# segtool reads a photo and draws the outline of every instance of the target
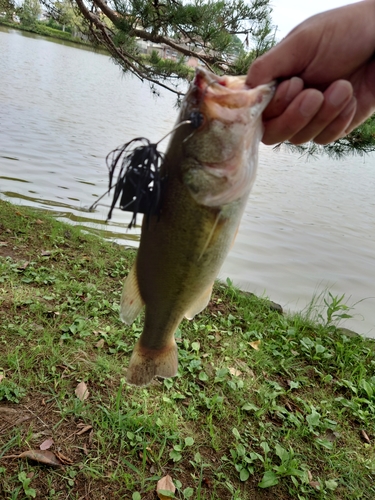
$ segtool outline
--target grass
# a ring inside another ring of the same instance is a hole
[[[134,258],[135,252],[79,231],[34,211],[0,201],[0,497],[6,499],[111,499],[155,500],[157,482],[169,473],[177,489],[173,497],[180,499],[209,500],[324,499],[351,500],[375,498],[375,357],[373,341],[347,334],[335,325],[335,318],[347,313],[340,298],[327,296],[327,313],[320,325],[301,315],[283,315],[267,301],[218,282],[209,307],[191,322],[183,321],[177,333],[180,367],[175,379],[155,380],[148,388],[134,388],[124,384],[127,363],[134,344],[142,329],[142,317],[129,328],[120,323],[118,313],[122,282]],[[51,438],[49,450],[66,465],[54,467],[28,459],[21,453],[29,453]],[[76,396],[75,389],[82,380],[87,384],[89,396],[84,402]]]

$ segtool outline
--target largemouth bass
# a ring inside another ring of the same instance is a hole
[[[145,305],[144,329],[133,351],[127,373],[127,382],[137,386],[147,385],[156,376],[167,378],[176,375],[178,366],[177,346],[173,335],[184,317],[191,319],[206,307],[210,299],[214,281],[234,240],[246,202],[255,178],[259,143],[263,133],[261,114],[271,99],[274,91],[273,83],[250,89],[245,84],[245,77],[218,76],[199,68],[183,102],[177,124],[181,124],[172,135],[161,168],[161,175],[167,177],[158,214],[144,217],[139,248],[135,262],[125,282],[121,300],[121,319],[128,324],[132,323]]]

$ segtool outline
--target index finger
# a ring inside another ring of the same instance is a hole
[[[310,59],[311,43],[309,47],[304,39],[298,40],[300,37],[292,33],[266,53],[255,60],[250,67],[247,75],[246,84],[253,88],[259,85],[267,83],[275,79],[281,79],[300,75],[308,64]]]

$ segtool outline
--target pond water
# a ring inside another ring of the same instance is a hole
[[[105,158],[109,151],[139,135],[156,141],[170,130],[176,118],[175,96],[164,90],[155,98],[148,85],[131,76],[124,76],[108,56],[64,42],[59,43],[36,36],[0,27],[0,196],[15,203],[33,206],[53,212],[57,218],[83,226],[88,230],[127,245],[136,246],[139,239],[139,229],[125,230],[132,215],[115,210],[112,222],[105,224],[108,209],[100,206],[93,214],[86,210],[107,188],[108,179]],[[287,309],[300,311],[319,293],[328,289],[335,295],[345,294],[347,305],[357,304],[351,313],[355,316],[342,325],[366,335],[375,336],[375,154],[364,158],[352,157],[337,162],[323,157],[307,161],[294,154],[261,145],[258,176],[247,206],[236,242],[221,271],[220,278],[228,278],[243,289],[266,295]]]

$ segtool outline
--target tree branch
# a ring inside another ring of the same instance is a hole
[[[195,52],[174,42],[170,38],[157,34],[153,33],[137,28],[133,28],[128,32],[129,36],[139,37],[140,38],[154,43],[165,44],[182,54],[189,57],[195,57],[199,59],[203,62],[212,65],[221,61],[215,56],[199,55]],[[118,24],[122,17],[119,13],[113,10],[106,4],[104,0],[93,0],[94,4],[112,21],[114,25]],[[76,0],[77,4],[82,4],[82,0]]]

